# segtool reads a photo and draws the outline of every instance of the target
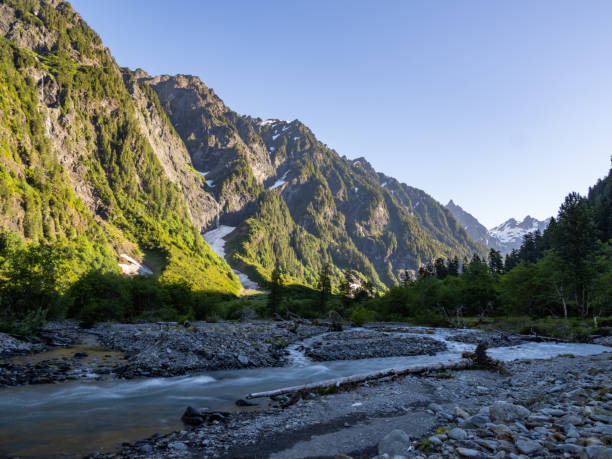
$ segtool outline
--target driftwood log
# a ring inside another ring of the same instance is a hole
[[[390,368],[369,373],[353,375],[346,377],[326,380],[302,385],[283,388],[269,391],[252,393],[246,395],[246,399],[269,397],[298,392],[307,391],[331,387],[338,387],[355,384],[391,376],[397,376],[409,374],[417,374],[429,371],[434,371],[450,369],[464,369],[473,366],[473,359],[465,359],[420,365],[414,365],[402,367]]]

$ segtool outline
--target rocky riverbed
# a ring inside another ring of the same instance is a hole
[[[612,353],[587,357],[562,356],[546,360],[526,360],[506,363],[502,373],[479,370],[467,370],[381,380],[363,384],[349,391],[324,395],[311,393],[285,408],[272,406],[262,411],[232,413],[210,423],[124,445],[121,450],[105,457],[179,457],[276,458],[335,457],[371,458],[410,457],[428,458],[453,457],[553,457],[610,458],[612,437]],[[277,400],[279,405],[288,400]]]
[[[101,324],[89,329],[82,329],[76,321],[49,322],[41,332],[37,343],[29,343],[4,334],[0,334],[0,385],[7,386],[61,382],[85,378],[125,378],[159,376],[168,377],[206,370],[233,369],[255,367],[281,366],[287,363],[287,345],[327,331],[329,327],[304,323],[263,321],[206,323],[198,322],[187,324],[165,323],[127,324]]]
[[[359,329],[327,334],[312,342],[305,350],[306,355],[316,361],[347,360],[394,356],[432,355],[447,350],[447,344],[438,340],[423,336],[413,336],[385,331],[370,329]]]
[[[208,323],[204,322],[188,323],[101,324],[89,329],[80,328],[78,321],[49,322],[41,332],[37,343],[30,343],[0,333],[0,386],[9,386],[60,382],[89,378],[106,379],[110,378],[163,377],[191,374],[200,371],[281,366],[291,364],[291,356],[287,347],[291,344],[304,342],[298,350],[314,361],[349,360],[382,357],[432,355],[448,349],[442,338],[426,336],[435,333],[434,329],[422,328],[410,329],[398,324],[373,324],[368,327],[329,332],[330,327],[306,322],[278,322],[264,321]],[[475,343],[483,339],[495,346],[519,342],[508,335],[471,331],[453,332],[458,341]]]

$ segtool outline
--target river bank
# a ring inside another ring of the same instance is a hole
[[[234,369],[276,367],[288,365],[297,354],[316,361],[326,361],[405,356],[434,355],[449,349],[443,337],[432,337],[436,329],[425,327],[411,327],[404,324],[371,323],[365,328],[349,328],[341,332],[324,325],[308,322],[251,320],[247,322],[189,323],[100,324],[92,328],[81,328],[76,321],[67,320],[58,322],[49,322],[40,333],[39,343],[29,343],[0,333],[0,386],[55,383],[85,379],[127,379],[153,377],[168,377],[193,374],[197,372]],[[449,329],[448,335],[454,341],[475,344],[479,341],[486,341],[491,346],[506,346],[526,341],[502,332]],[[302,342],[300,346],[289,346]]]
[[[40,333],[40,343],[32,344],[0,333],[0,386],[52,383],[92,378],[103,379],[115,378],[128,379],[143,377],[168,377],[193,373],[197,371],[279,366],[286,365],[286,347],[293,342],[326,332],[328,327],[318,325],[263,321],[177,324],[173,323],[119,324],[100,324],[92,328],[81,328],[76,321],[49,322]]]
[[[104,325],[90,329],[79,329],[77,324],[53,324],[46,332],[50,339],[65,346],[26,355],[12,355],[11,361],[35,367],[56,352],[55,359],[69,366],[76,362],[90,371],[71,375],[76,380],[55,384],[27,385],[0,390],[0,408],[5,416],[0,422],[0,430],[5,434],[0,443],[0,455],[26,457],[80,457],[94,450],[108,454],[124,443],[149,438],[125,449],[120,455],[129,456],[135,452],[129,449],[144,447],[141,454],[182,455],[171,448],[193,448],[195,456],[225,454],[227,448],[265,447],[267,435],[275,436],[275,445],[289,444],[296,439],[338,430],[366,421],[372,416],[379,425],[376,435],[364,433],[369,451],[389,418],[405,415],[415,423],[411,436],[428,426],[430,413],[420,411],[431,403],[440,403],[435,387],[455,384],[451,389],[467,400],[485,395],[484,385],[470,380],[475,371],[448,373],[406,379],[416,385],[387,391],[384,381],[360,385],[354,393],[376,402],[372,407],[349,393],[330,394],[331,399],[308,393],[302,401],[289,396],[271,400],[256,400],[257,406],[246,407],[236,402],[250,393],[415,364],[422,365],[461,358],[463,352],[472,350],[479,341],[491,342],[490,356],[502,360],[545,358],[571,353],[578,357],[567,362],[576,364],[588,360],[586,356],[607,352],[610,348],[587,344],[532,342],[505,333],[407,326],[403,324],[374,324],[342,331],[331,331],[326,326],[285,322],[228,323],[180,325],[176,324]],[[122,373],[99,374],[91,372],[100,367],[137,368],[148,354],[153,361],[150,365],[172,361],[172,355],[178,356],[175,367],[159,365],[163,375],[148,377]],[[229,413],[205,428],[184,428],[180,418],[187,405],[210,413],[221,410]],[[285,339],[269,367],[266,359],[249,358],[259,349],[255,345],[274,338]],[[206,354],[193,352],[192,341],[195,335],[212,352],[225,355],[223,360],[209,360]],[[220,370],[191,370],[184,364],[197,356],[197,364],[225,365]],[[503,379],[493,379],[488,394],[497,394],[504,383]],[[305,417],[289,402],[297,402],[294,406],[314,411]],[[241,431],[254,428],[253,434],[245,434],[248,443],[241,442]],[[181,376],[166,376],[168,369],[187,373]],[[316,361],[307,354],[317,352],[327,358]],[[483,381],[500,376],[482,373]],[[540,381],[534,378],[525,380],[528,387]],[[249,457],[249,453],[236,449],[233,453]],[[17,354],[28,351],[12,344]],[[517,388],[523,383],[520,371],[516,381]],[[245,353],[242,363],[235,349]],[[541,361],[534,361],[534,368],[539,367]],[[116,348],[102,348],[102,343]],[[186,445],[168,446],[172,442]],[[554,384],[565,384],[564,378]]]
[[[272,407],[260,412],[232,413],[208,426],[190,427],[165,435],[159,435],[125,446],[118,452],[104,457],[147,457],[158,458],[177,457],[276,458],[336,457],[341,454],[356,458],[404,456],[409,457],[572,457],[611,458],[612,424],[612,353],[585,357],[563,356],[545,360],[525,360],[505,363],[505,375],[481,370],[469,370],[383,380],[363,384],[351,391],[326,395],[310,394],[287,408]]]

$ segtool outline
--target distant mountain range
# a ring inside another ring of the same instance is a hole
[[[499,251],[503,254],[509,253],[514,249],[520,248],[525,234],[534,232],[538,230],[542,232],[546,229],[551,219],[540,221],[528,215],[520,222],[513,218],[511,218],[503,223],[490,229],[488,229],[483,225],[473,216],[451,200],[446,206],[471,237],[476,241],[488,247]]]

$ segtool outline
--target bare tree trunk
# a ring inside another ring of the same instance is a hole
[[[568,316],[567,305],[563,292],[563,288],[559,286],[554,282],[553,281],[553,286],[562,303],[564,315],[565,320]]]
[[[246,399],[277,396],[284,394],[313,390],[330,387],[340,387],[346,385],[355,384],[375,379],[378,379],[390,376],[396,376],[408,374],[416,374],[431,371],[449,369],[463,369],[471,367],[474,362],[470,359],[459,359],[461,360],[433,363],[435,364],[417,365],[385,369],[374,372],[321,381],[298,386],[288,387],[269,391],[247,394]]]

